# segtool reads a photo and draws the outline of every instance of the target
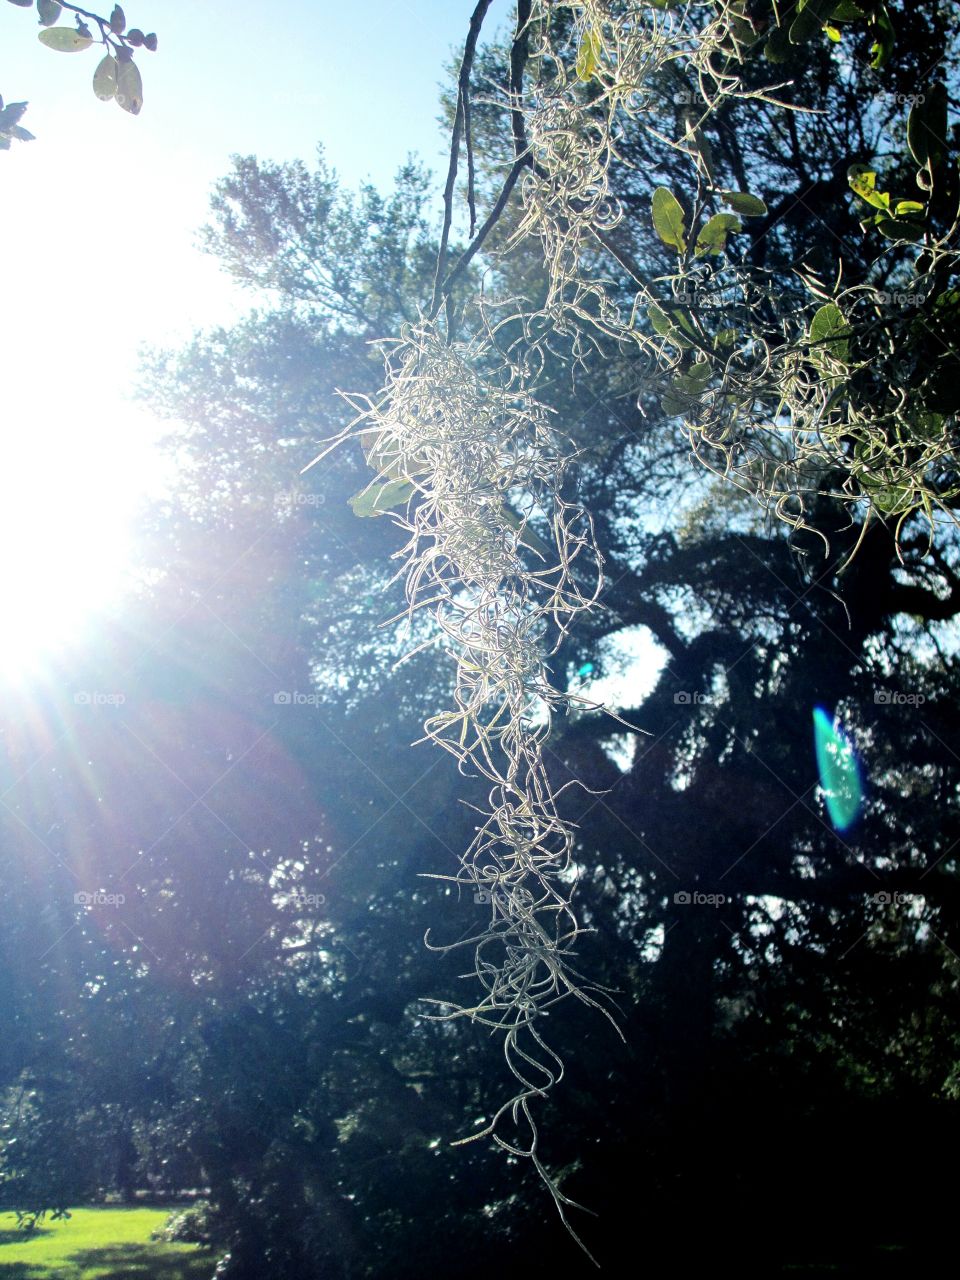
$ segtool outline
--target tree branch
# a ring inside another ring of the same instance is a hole
[[[443,198],[444,210],[444,219],[437,261],[431,316],[435,316],[439,309],[443,294],[443,279],[453,211],[453,199],[458,168],[461,131],[469,119],[469,82],[479,34],[491,0],[479,0],[471,18],[458,80],[458,98],[452,134],[450,158]],[[468,160],[471,215],[471,235],[475,221],[472,195],[473,181],[472,146],[469,136],[469,123],[467,123]]]

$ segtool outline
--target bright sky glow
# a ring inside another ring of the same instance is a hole
[[[130,401],[140,344],[179,343],[196,329],[237,319],[250,301],[194,245],[195,232],[205,219],[209,190],[235,153],[311,161],[319,141],[347,188],[369,178],[384,190],[411,151],[439,172],[443,139],[437,122],[439,81],[452,48],[463,40],[472,6],[444,0],[368,0],[361,6],[293,0],[274,6],[243,0],[197,5],[194,0],[126,0],[128,23],[159,34],[159,52],[138,51],[146,101],[137,119],[94,97],[90,84],[99,53],[59,54],[40,46],[35,12],[0,2],[0,91],[6,101],[30,101],[23,123],[37,138],[0,154],[0,287],[3,332],[0,347],[0,419],[5,447],[0,486],[0,586],[4,606],[0,642],[0,681],[37,672],[63,645],[76,642],[120,597],[133,551],[138,503],[158,487],[157,421]],[[512,10],[507,0],[495,0],[488,22],[492,33]]]

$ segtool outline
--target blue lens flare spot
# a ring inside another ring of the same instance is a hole
[[[813,712],[815,748],[820,783],[831,822],[838,831],[843,832],[850,828],[862,812],[864,795],[860,772],[852,744],[836,720],[821,707],[816,707]]]
[[[594,671],[594,664],[590,662],[584,662],[578,671],[578,675],[583,678],[589,677]]]

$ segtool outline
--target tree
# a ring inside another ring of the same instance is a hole
[[[630,1222],[636,1148],[651,1154],[643,1193],[667,1220],[684,1219],[668,1188],[680,1185],[701,1211],[712,1196],[719,1220],[734,1210],[715,1190],[723,1171],[705,1160],[707,1082],[721,1081],[724,1108],[761,1117],[766,1103],[800,1143],[804,1107],[814,1106],[826,1133],[862,1141],[862,1130],[838,1111],[851,1090],[868,1116],[907,1084],[900,1064],[917,1052],[930,1065],[917,1106],[949,1101],[955,1047],[942,1004],[955,984],[949,948],[955,931],[955,865],[951,855],[953,763],[936,757],[936,738],[951,741],[955,664],[938,650],[938,626],[956,614],[956,551],[949,535],[928,556],[923,532],[904,523],[899,533],[875,517],[865,534],[834,494],[808,496],[808,522],[828,536],[832,554],[823,566],[807,531],[773,527],[719,485],[690,477],[682,426],[664,412],[655,388],[634,407],[637,359],[608,335],[594,333],[589,344],[572,321],[567,335],[553,331],[537,371],[539,392],[568,424],[578,446],[580,498],[591,512],[614,588],[571,628],[557,671],[577,690],[576,671],[610,663],[608,642],[639,626],[653,632],[670,662],[653,694],[621,714],[654,734],[652,747],[641,737],[627,766],[610,759],[621,725],[596,716],[570,714],[545,748],[554,793],[575,777],[593,789],[614,788],[612,799],[561,802],[574,836],[581,917],[599,936],[580,939],[581,967],[602,985],[623,987],[630,1064],[644,1063],[644,1088],[619,1110],[596,1109],[595,1081],[626,1087],[627,1072],[610,1067],[611,1047],[585,1048],[589,1025],[574,1012],[550,1026],[577,1085],[561,1110],[547,1099],[553,1177],[588,1203],[618,1204]],[[848,733],[872,752],[876,781],[858,833],[839,840],[816,796],[809,713],[815,702],[842,713]],[[276,217],[280,202],[237,180],[232,189],[242,223],[269,225],[276,244],[256,266],[262,280],[296,248],[302,219]],[[766,270],[783,281],[814,244],[809,221],[792,220],[765,239]],[[547,296],[550,285],[531,253],[518,253],[518,284],[512,258],[494,267],[503,295]],[[774,153],[762,131],[741,131],[742,160],[761,172],[777,158],[786,171],[802,166],[809,139]],[[656,269],[665,252],[658,229],[645,217],[621,223],[631,257]],[[732,1126],[740,1188],[764,1197],[764,1176],[750,1147],[750,1125]],[[843,172],[845,137],[838,131],[819,139],[818,158]],[[865,993],[881,984],[888,994],[882,1033],[872,1021]],[[432,709],[444,682],[420,672],[416,704]],[[770,1250],[783,1257],[782,1230],[792,1219],[771,1203]],[[389,696],[382,649],[370,664],[367,691]],[[539,1236],[513,1243],[516,1269],[548,1247]],[[823,215],[854,205],[836,185],[823,191]],[[520,502],[513,515],[545,540],[550,528]],[[930,699],[929,719],[903,724],[910,697]],[[600,1118],[608,1169],[585,1156]],[[263,365],[261,386],[283,404],[285,381]],[[383,481],[396,482],[396,451],[380,442]],[[897,983],[902,964],[922,978],[923,999]],[[327,630],[321,649],[334,668],[348,656]],[[538,563],[507,516],[504,531],[531,566]],[[795,1171],[798,1196],[817,1158],[813,1146]],[[519,320],[496,331],[503,347],[525,333]],[[428,487],[416,457],[403,469],[414,488]],[[487,156],[477,150],[476,190],[482,193]],[[717,831],[723,832],[730,855],[717,867]],[[740,1052],[755,1065],[742,1081],[735,1072]],[[610,1214],[590,1248],[603,1252]],[[632,297],[629,275],[607,286]],[[324,498],[322,527],[330,520],[334,489]],[[369,713],[378,726],[390,717],[375,702]],[[897,834],[909,808],[910,843]],[[676,892],[727,902],[684,902]],[[895,794],[905,784],[915,799],[906,805]],[[842,977],[825,981],[828,960]],[[629,1194],[617,1175],[630,1169]],[[823,1241],[839,1229],[825,1221]],[[842,579],[837,573],[860,543]],[[904,646],[921,658],[907,665]]]
[[[562,451],[539,455],[534,496],[589,510],[607,574],[599,608],[577,612],[552,663],[554,734],[535,743],[577,884],[577,967],[595,986],[614,988],[626,1048],[589,1006],[572,1001],[535,1022],[568,1068],[564,1087],[536,1100],[545,1138],[536,1152],[557,1193],[605,1210],[601,1222],[576,1228],[601,1263],[634,1248],[638,1202],[661,1231],[643,1245],[652,1263],[701,1266],[748,1204],[756,1222],[739,1246],[738,1269],[761,1276],[857,1248],[856,1264],[880,1269],[883,1242],[903,1248],[914,1272],[938,1244],[916,1239],[920,1203],[950,1221],[932,1156],[956,1119],[956,759],[937,744],[956,740],[956,660],[944,630],[958,609],[956,543],[949,527],[930,550],[921,512],[901,525],[846,502],[839,485],[810,486],[803,521],[826,536],[770,519],[735,490],[688,468],[689,422],[663,404],[665,372],[648,363],[649,345],[614,332],[612,305],[628,314],[641,280],[672,272],[678,255],[652,220],[648,173],[680,194],[689,151],[658,146],[679,127],[670,59],[649,116],[627,122],[609,170],[609,192],[629,213],[592,248],[549,220],[572,273],[603,270],[605,294],[583,293],[571,315],[532,237],[496,260],[530,211],[507,200],[458,278],[449,366],[442,309],[423,365],[391,364],[396,403],[415,394],[421,373],[452,367],[483,424],[536,400],[563,423],[577,457],[551,500]],[[221,189],[210,243],[242,278],[278,289],[276,310],[153,362],[145,392],[187,426],[172,442],[186,462],[183,492],[157,516],[154,561],[168,567],[136,630],[157,636],[188,606],[206,618],[176,626],[143,676],[142,700],[172,704],[177,762],[207,782],[202,747],[223,751],[205,707],[261,718],[278,690],[310,691],[276,730],[314,798],[346,796],[329,843],[346,856],[328,877],[323,849],[288,853],[324,818],[292,804],[289,824],[268,814],[255,836],[278,855],[274,871],[200,876],[227,843],[211,824],[192,823],[165,867],[144,870],[136,926],[204,997],[185,1037],[173,1115],[213,1187],[214,1231],[232,1273],[385,1275],[524,1273],[534,1264],[590,1273],[538,1213],[536,1192],[482,1140],[453,1160],[444,1140],[477,1118],[481,1133],[500,1107],[510,1075],[495,1068],[482,1022],[424,1020],[418,996],[464,1002],[456,951],[434,959],[418,943],[427,924],[467,938],[513,911],[520,942],[530,906],[515,889],[415,879],[427,867],[444,875],[475,832],[487,785],[401,748],[458,688],[456,670],[436,661],[437,627],[422,620],[413,640],[433,643],[394,671],[405,642],[373,626],[404,606],[383,565],[399,546],[388,521],[356,520],[347,504],[371,455],[386,482],[413,486],[403,519],[432,546],[434,521],[451,517],[443,537],[510,551],[528,583],[557,530],[527,498],[482,489],[479,466],[466,495],[482,501],[482,530],[464,529],[463,510],[435,480],[437,459],[505,466],[506,446],[490,459],[450,407],[450,388],[430,385],[416,408],[437,439],[418,437],[409,413],[291,482],[312,438],[339,434],[349,414],[329,394],[347,384],[385,410],[363,340],[389,329],[434,306],[419,204],[412,200],[372,285],[358,283],[378,251],[323,174],[243,160]],[[814,71],[796,89],[835,102],[850,130],[801,114],[796,135],[762,96],[730,101],[702,123],[717,177],[741,163],[750,179],[719,187],[762,197],[771,222],[754,250],[805,342],[823,299],[808,301],[793,269],[823,247],[818,221],[789,217],[791,192],[844,232],[844,279],[869,277],[873,242],[859,239],[845,154],[864,116],[823,39],[796,44]],[[868,779],[859,825],[837,833],[819,792],[810,713],[818,703],[858,747]],[[576,108],[593,94],[616,27],[582,41],[577,11],[555,8],[554,51],[530,106],[554,73]],[[644,697],[625,687],[615,721],[578,700],[641,627],[665,657]],[[518,141],[492,90],[493,104],[470,102],[476,218],[499,202],[500,144]],[[486,330],[474,295],[481,265],[494,297],[516,299]],[[913,40],[910,14],[891,9],[907,66],[926,40],[923,8]],[[227,812],[245,815],[254,776],[239,774],[226,795]],[[515,36],[501,60],[500,81],[514,86],[523,48]],[[535,431],[505,441],[555,448],[534,407]],[[86,729],[87,758],[105,759],[107,743]],[[643,13],[666,40],[677,15]],[[327,244],[354,247],[336,277]],[[507,157],[515,194],[532,166]],[[696,358],[663,334],[665,360]],[[169,925],[172,911],[189,924],[187,949]],[[260,923],[263,946],[235,964]],[[507,361],[521,369],[516,383],[496,380]],[[908,1223],[891,1234],[891,1197]],[[445,599],[468,592],[449,571]],[[132,983],[122,1003],[143,1018]],[[851,1220],[878,1244],[852,1240]],[[324,913],[305,899],[326,891]]]
[[[552,690],[544,664],[602,594],[592,517],[571,497],[564,451],[537,397],[556,335],[567,338],[575,368],[590,372],[589,351],[634,347],[667,418],[682,418],[700,461],[764,499],[793,529],[819,531],[829,554],[847,520],[866,541],[877,518],[880,555],[915,546],[914,524],[925,518],[932,541],[956,499],[953,400],[947,389],[953,364],[955,250],[951,246],[960,189],[947,138],[947,88],[937,79],[917,93],[905,128],[918,190],[898,199],[878,187],[878,170],[848,154],[845,167],[853,194],[876,210],[862,224],[886,238],[882,249],[842,246],[836,288],[818,274],[823,257],[777,265],[798,273],[805,294],[782,289],[767,246],[742,255],[727,246],[748,218],[766,219],[768,230],[791,210],[755,195],[772,178],[769,165],[750,172],[733,134],[738,111],[764,112],[808,179],[810,156],[795,119],[811,107],[770,74],[803,61],[817,94],[825,81],[848,111],[862,98],[865,80],[888,65],[897,43],[888,5],[772,7],[725,3],[673,13],[668,5],[520,4],[499,105],[508,119],[512,155],[502,188],[477,233],[469,87],[478,34],[488,5],[474,10],[458,80],[444,218],[433,299],[424,319],[401,330],[381,396],[360,401],[355,428],[376,478],[354,504],[359,515],[399,507],[409,614],[427,607],[457,663],[456,709],[427,719],[426,734],[491,783],[489,808],[454,880],[491,902],[491,920],[470,939],[484,998],[437,1015],[485,1021],[501,1031],[518,1090],[481,1134],[532,1160],[563,1213],[567,1200],[538,1157],[538,1129],[530,1109],[559,1079],[560,1061],[541,1037],[546,1010],[571,994],[593,1004],[600,989],[579,980],[568,960],[581,931],[568,892],[575,837],[559,806],[544,754],[553,715],[577,696]],[[654,164],[679,153],[694,171],[688,209],[662,184],[652,196],[652,230],[676,261],[653,282],[622,231],[621,168],[630,136],[660,141]],[[479,300],[459,310],[449,291],[484,246],[517,190],[521,206],[510,243],[538,237],[546,265],[540,297]],[[466,141],[471,242],[451,267],[446,253],[462,135]],[[880,285],[906,272],[920,309],[890,316]],[[948,54],[949,36],[938,7],[929,9],[909,35]],[[682,135],[637,130],[641,112],[678,104]],[[635,297],[629,316],[596,260],[600,248],[613,260]],[[849,47],[863,74],[841,77],[830,45],[847,43],[836,23],[850,24]],[[504,1116],[525,1127],[526,1139],[500,1136]],[[918,45],[910,45],[901,70],[916,77]],[[728,144],[719,160],[708,137],[715,128]],[[889,125],[892,112],[882,108],[867,123]],[[925,353],[933,333],[939,335],[931,367]],[[822,181],[836,200],[835,172]],[[651,329],[634,325],[642,307]]]

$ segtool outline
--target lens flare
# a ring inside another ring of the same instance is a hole
[[[831,823],[839,832],[847,831],[862,813],[864,792],[859,769],[852,744],[835,718],[831,717],[823,707],[816,707],[813,712],[815,748],[820,782]]]

